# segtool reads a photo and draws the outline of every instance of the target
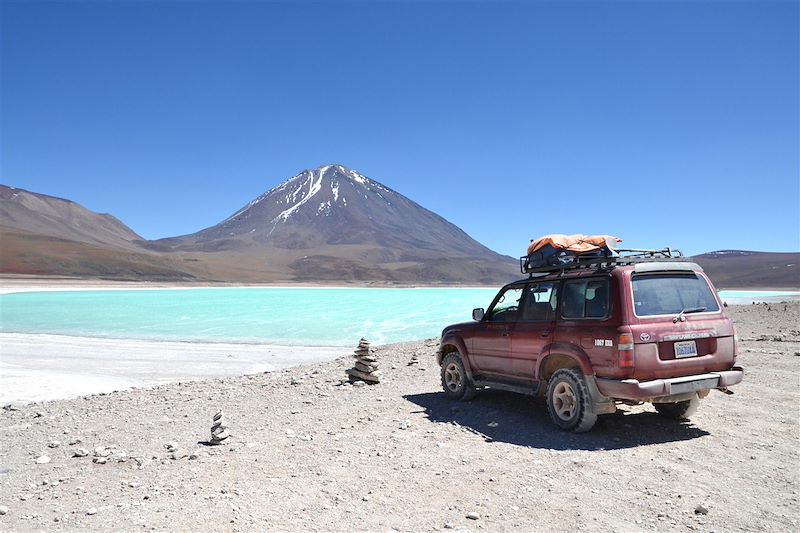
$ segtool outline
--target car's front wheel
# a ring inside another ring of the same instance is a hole
[[[441,368],[441,381],[446,396],[455,400],[466,401],[474,398],[476,391],[475,387],[470,380],[467,374],[460,356],[457,352],[453,352],[446,355],[442,361]]]
[[[574,369],[560,369],[553,374],[550,380],[547,393],[547,406],[550,417],[554,424],[561,429],[576,432],[585,432],[591,429],[597,420],[597,415],[591,410],[591,401],[585,381],[579,371]]]

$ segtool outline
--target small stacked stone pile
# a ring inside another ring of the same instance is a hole
[[[414,351],[412,354],[410,361],[408,362],[408,366],[416,365],[419,364],[418,352]]]
[[[179,459],[179,449],[177,443],[173,442],[168,442],[163,445],[167,452],[167,458],[173,460]]]
[[[210,444],[215,445],[219,445],[223,443],[231,436],[227,430],[227,426],[224,420],[223,411],[221,410],[214,415],[211,430],[211,435]]]
[[[361,338],[357,348],[354,352],[354,356],[356,360],[355,366],[347,371],[350,382],[362,381],[368,384],[376,384],[380,382],[380,376],[378,369],[377,360],[370,348],[369,342],[365,339]]]

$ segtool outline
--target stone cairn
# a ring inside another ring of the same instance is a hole
[[[409,366],[411,366],[419,364],[418,352],[414,351],[416,352],[413,352],[411,358],[407,364]]]
[[[227,430],[227,426],[224,420],[223,411],[221,410],[214,415],[211,430],[211,438],[209,443],[213,445],[219,445],[223,443],[228,439],[230,435]]]
[[[354,352],[354,357],[356,360],[355,366],[347,371],[350,382],[362,381],[368,384],[376,384],[380,382],[380,374],[378,370],[377,360],[370,348],[369,342],[362,337],[359,342],[358,346]]]

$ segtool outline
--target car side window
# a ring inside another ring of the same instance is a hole
[[[596,279],[583,279],[569,280],[564,283],[561,304],[561,317],[565,319],[602,319],[608,317],[610,310],[610,284],[608,278],[600,278]]]
[[[557,304],[557,282],[541,282],[529,285],[524,297],[525,304],[521,311],[521,321],[553,321],[555,317],[555,312]]]
[[[489,313],[489,320],[493,322],[512,322],[518,319],[520,305],[523,291],[523,287],[512,287],[503,292]]]

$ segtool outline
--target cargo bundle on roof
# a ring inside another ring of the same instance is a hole
[[[551,234],[532,241],[527,250],[527,255],[521,259],[521,267],[524,273],[542,269],[564,267],[576,262],[579,258],[608,258],[617,256],[616,244],[623,241],[619,238],[608,235],[596,235],[590,236],[579,234],[571,235]]]
[[[623,241],[617,237],[606,235],[598,235],[588,236],[580,234],[571,235],[551,234],[532,241],[527,250],[527,255],[520,258],[520,268],[522,273],[547,272],[588,266],[592,265],[625,264],[658,260],[676,260],[684,258],[679,250],[668,248],[650,250],[636,249],[617,249],[616,244]]]

